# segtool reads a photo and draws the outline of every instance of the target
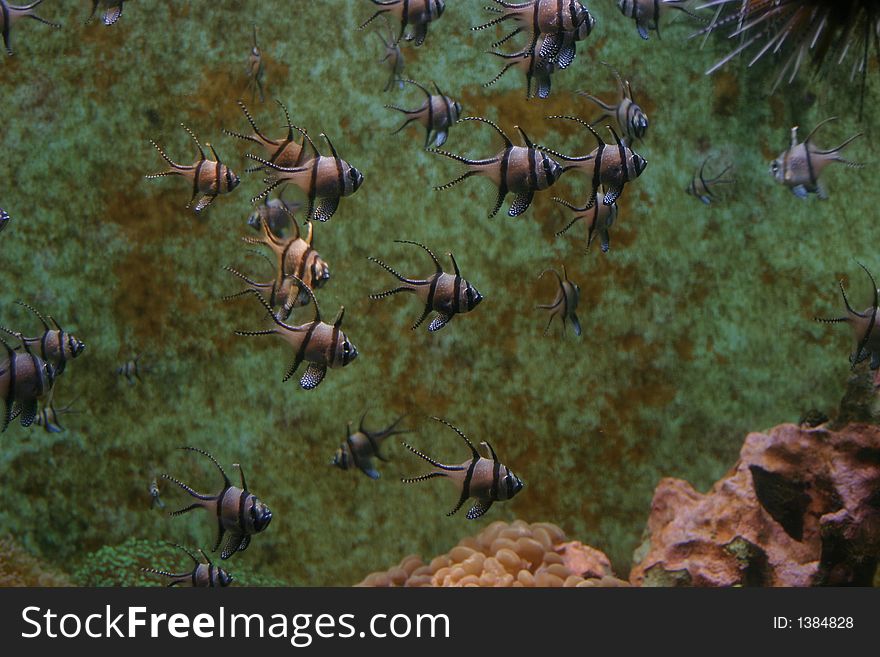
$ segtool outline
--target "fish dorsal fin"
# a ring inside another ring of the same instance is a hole
[[[249,490],[246,483],[246,479],[241,464],[237,463],[232,465],[239,470],[242,490]]]
[[[471,450],[473,458],[477,460],[481,457],[475,446],[473,444],[462,431],[444,419],[432,415],[432,419],[433,419],[447,426],[457,433],[466,443]]]
[[[301,288],[305,289],[311,298],[315,308],[314,322],[322,322],[321,315],[317,300],[311,288],[303,282],[300,278],[293,274],[288,274],[285,279],[289,278],[297,282]]]
[[[838,116],[833,116],[828,118],[827,118],[816,125],[803,142],[805,145],[809,143],[811,139],[820,128],[828,123],[838,120]],[[794,142],[792,145],[795,146]]]
[[[432,83],[439,96],[446,96],[446,94],[441,90],[436,82],[432,80]]]
[[[478,121],[489,125],[494,128],[504,141],[507,148],[511,148],[513,144],[507,136],[496,123],[482,117],[464,117],[458,120],[458,122],[469,121]]]
[[[442,267],[440,263],[433,252],[429,248],[422,244],[418,242],[407,240],[394,240],[398,243],[403,243],[410,244],[418,246],[427,252],[432,259],[435,265],[435,273],[439,274],[443,272]]]
[[[288,130],[287,140],[291,142],[295,139],[293,133],[294,127],[291,122],[288,110],[286,106],[279,100],[275,99],[277,104],[279,105],[284,112]]]
[[[40,312],[33,307],[26,303],[20,300],[16,300],[16,304],[21,306],[29,310],[37,316],[41,322],[45,330],[47,331],[51,330],[49,325],[46,320]]]
[[[196,145],[200,155],[201,160],[205,160],[207,159],[202,146],[196,136],[190,128],[185,125],[184,123],[179,124],[185,129],[192,139]]]
[[[186,553],[193,561],[197,565],[200,563],[196,557],[186,548],[182,545],[173,543],[168,544],[179,549]]]
[[[335,160],[340,161],[340,159],[336,150],[329,137],[325,133],[321,133],[321,135],[327,143],[331,151],[332,155]]]
[[[405,79],[401,81],[414,85],[417,87],[425,94],[427,99],[430,101],[431,97],[431,93],[421,84],[416,81],[409,79]]]
[[[366,431],[364,427],[364,422],[367,415],[368,411],[364,411],[364,412],[361,417],[359,422],[359,426],[358,430],[362,433],[366,434]]]
[[[183,446],[179,449],[196,452],[208,457],[218,469],[223,476],[226,487],[230,487],[232,485],[230,480],[219,462],[208,452],[199,448],[188,446]]]
[[[533,144],[527,135],[521,127],[517,125],[515,127],[522,137],[526,146],[530,149],[534,148]]]
[[[451,252],[447,254],[450,258],[452,262],[454,270],[455,275],[460,278],[460,271],[454,256]]]
[[[222,164],[222,160],[221,159],[217,153],[213,145],[214,144],[208,143],[208,147],[210,148],[215,160],[218,164]]]
[[[305,149],[306,143],[310,147],[314,154],[314,157],[320,157],[320,153],[308,134],[305,130],[297,126],[293,127],[303,135],[304,139],[303,149]],[[307,160],[309,158],[303,158],[303,161]]]
[[[494,463],[500,463],[494,449],[491,444],[487,441],[482,441],[479,447],[487,449]]]
[[[556,277],[558,281],[560,288],[562,287],[563,281],[556,270],[552,269],[547,269],[543,271],[542,271],[538,278],[542,278],[545,274],[549,272],[554,274]]]
[[[611,125],[606,126],[613,136],[618,147],[622,147],[627,148],[626,144],[621,139]]]
[[[205,560],[208,566],[213,566],[213,562],[212,561],[209,557],[202,549],[203,548],[199,548],[198,551]]]
[[[334,328],[340,328],[344,317],[345,311],[344,306],[340,306],[340,309],[335,319],[333,324]]]
[[[855,355],[853,359],[852,368],[853,370],[859,361],[859,357],[866,346],[871,336],[872,331],[876,324],[878,309],[878,292],[876,283],[873,277],[867,268],[862,263],[858,263],[861,268],[866,272],[872,284],[873,292],[873,303],[870,317],[868,325],[856,348]]]

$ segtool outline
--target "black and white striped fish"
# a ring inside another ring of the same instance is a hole
[[[29,310],[36,315],[42,324],[44,331],[41,335],[34,337],[27,337],[3,327],[0,330],[22,340],[26,347],[45,361],[51,363],[55,368],[56,374],[62,374],[68,361],[76,358],[84,352],[85,344],[74,335],[65,331],[51,315],[44,317],[38,310],[20,300],[17,304]]]
[[[592,207],[584,211],[560,199],[556,200],[570,209],[575,210],[577,213],[565,227],[557,232],[557,236],[564,234],[577,222],[583,220],[588,220],[587,245],[587,252],[597,234],[600,238],[601,251],[606,254],[610,249],[610,229],[618,215],[619,210],[616,202],[610,205],[602,203],[594,203]],[[604,196],[604,190],[600,187],[598,195]]]
[[[584,91],[576,92],[581,96],[585,97],[600,107],[604,112],[600,117],[589,124],[594,126],[600,123],[606,118],[614,118],[617,122],[619,127],[627,139],[631,142],[637,139],[643,139],[649,124],[647,116],[639,105],[634,102],[630,82],[622,79],[617,70],[604,62],[602,63],[612,69],[619,86],[621,98],[617,105],[610,105],[596,97]]]
[[[618,7],[623,15],[634,20],[640,37],[645,40],[649,39],[648,30],[657,31],[659,38],[660,34],[659,24],[661,16],[670,9],[678,9],[693,17],[699,18],[686,7],[689,0],[618,0]]]
[[[198,195],[202,195],[192,210],[198,214],[208,207],[219,195],[230,193],[239,185],[240,179],[227,165],[223,164],[212,144],[208,144],[215,159],[211,160],[207,159],[201,144],[193,132],[185,125],[181,124],[196,144],[200,158],[191,165],[181,165],[174,162],[154,140],[149,141],[171,168],[163,172],[146,175],[146,179],[154,179],[167,176],[181,176],[190,181],[192,188],[192,195],[185,208],[190,208]]]
[[[872,286],[873,296],[872,305],[860,313],[852,308],[848,300],[842,279],[839,283],[847,314],[843,317],[827,318],[814,317],[814,321],[827,324],[840,323],[848,323],[852,330],[855,343],[855,348],[849,358],[852,370],[865,359],[870,358],[870,370],[880,370],[880,322],[878,322],[878,312],[880,312],[880,296],[875,279],[867,268],[863,264],[858,263],[868,276]]]
[[[79,413],[73,409],[74,400],[66,406],[59,408],[55,406],[53,401],[43,404],[39,409],[35,420],[34,425],[42,427],[45,432],[52,433],[59,433],[65,430],[59,419],[61,415]]]
[[[151,508],[165,509],[165,504],[161,497],[157,479],[154,477],[151,482],[149,487],[149,491],[151,499]]]
[[[392,105],[385,105],[389,109],[393,109],[403,113],[407,118],[403,124],[391,134],[399,132],[412,122],[417,121],[426,128],[425,148],[429,147],[433,136],[435,146],[440,147],[446,142],[449,128],[461,117],[462,107],[460,103],[444,93],[434,81],[433,85],[438,94],[431,94],[424,86],[412,80],[403,81],[416,86],[425,94],[426,99],[422,106],[413,110],[408,110]]]
[[[283,111],[286,121],[287,132],[285,136],[277,139],[271,139],[260,130],[245,104],[240,99],[237,103],[253,131],[253,134],[245,134],[224,129],[224,133],[235,138],[253,143],[263,148],[269,162],[282,167],[297,167],[306,163],[312,156],[304,141],[297,141],[294,134],[294,130],[302,131],[294,126],[291,121],[288,109],[282,102],[276,99],[276,102]],[[265,166],[261,165],[245,169],[248,173],[256,171],[265,170]]]
[[[0,362],[0,397],[5,405],[1,432],[5,431],[14,417],[20,416],[20,422],[23,427],[29,427],[37,418],[38,401],[51,392],[55,382],[56,371],[53,365],[45,361],[31,351],[28,345],[22,340],[23,352],[13,350],[1,336],[0,343],[6,352],[6,359]]]
[[[180,585],[195,587],[225,587],[232,583],[234,579],[226,570],[215,566],[201,548],[197,549],[205,562],[200,561],[188,550],[181,545],[171,544],[184,551],[192,559],[195,565],[191,572],[176,573],[150,568],[140,568],[143,572],[155,574],[170,578],[169,587]]]
[[[144,382],[140,375],[149,371],[149,368],[144,366],[140,362],[141,355],[139,354],[132,359],[127,361],[117,369],[117,375],[125,377],[130,385],[134,385],[135,379],[140,382]]]
[[[438,469],[417,477],[401,479],[405,483],[421,482],[436,477],[446,477],[460,490],[460,496],[456,505],[446,516],[450,516],[457,512],[469,498],[476,498],[475,502],[466,515],[468,519],[476,519],[485,514],[495,501],[502,501],[512,499],[524,486],[522,480],[505,465],[500,462],[492,446],[486,441],[480,443],[480,447],[488,452],[488,458],[481,456],[469,439],[461,431],[445,420],[433,416],[433,419],[446,425],[456,432],[465,442],[471,450],[472,458],[458,465],[444,465],[404,442],[405,447]]]
[[[732,168],[732,164],[727,166],[716,176],[708,179],[705,176],[705,168],[712,156],[708,156],[703,162],[699,170],[695,172],[690,182],[685,191],[690,195],[695,197],[708,206],[714,198],[714,194],[712,188],[717,185],[726,184],[733,184],[737,181],[733,179],[724,179],[723,176]]]
[[[380,15],[391,14],[400,21],[400,30],[396,42],[403,38],[407,27],[412,25],[414,32],[405,36],[407,41],[413,41],[416,47],[421,46],[427,35],[429,23],[440,18],[445,9],[445,0],[371,0],[373,4],[380,7],[369,19],[360,25],[358,29],[363,29]]]
[[[554,318],[560,317],[564,332],[566,320],[570,320],[574,328],[576,337],[581,335],[581,326],[576,311],[579,303],[580,289],[577,284],[568,279],[565,265],[562,264],[563,274],[562,278],[554,269],[545,270],[539,275],[539,279],[549,272],[555,275],[559,285],[556,296],[552,304],[538,305],[537,308],[549,310],[550,316],[543,335],[546,335]]]
[[[453,264],[454,274],[445,273],[433,252],[425,246],[417,242],[402,240],[394,240],[398,243],[412,244],[421,247],[429,254],[435,265],[435,273],[425,279],[411,279],[404,277],[378,259],[372,257],[368,258],[399,279],[404,285],[387,291],[370,295],[371,299],[377,300],[402,292],[409,292],[418,296],[424,304],[422,315],[412,327],[413,331],[421,325],[430,312],[434,311],[438,312],[427,329],[432,332],[442,329],[455,315],[470,312],[484,299],[471,283],[461,277],[459,268],[452,253],[448,254]]]
[[[257,40],[257,27],[255,23],[253,26],[253,34],[252,47],[249,53],[246,71],[246,75],[248,79],[247,86],[251,91],[251,101],[253,102],[258,91],[261,102],[264,102],[265,98],[263,86],[263,78],[265,74],[265,68],[262,57],[262,53]]]
[[[373,459],[376,458],[382,461],[386,461],[380,450],[383,442],[391,436],[410,432],[396,428],[404,416],[400,417],[387,427],[376,431],[367,430],[364,426],[364,421],[367,413],[365,411],[360,420],[357,431],[353,432],[351,422],[348,422],[345,439],[335,453],[332,464],[343,470],[347,470],[353,466],[358,468],[371,479],[379,479],[380,473],[374,468]]]
[[[484,88],[494,84],[512,68],[516,68],[522,71],[526,79],[526,100],[535,97],[545,99],[550,96],[552,82],[551,77],[559,67],[556,61],[550,58],[542,58],[536,55],[541,43],[548,38],[547,35],[539,35],[531,46],[515,53],[505,53],[494,51],[487,51],[507,62],[498,74],[491,80],[483,84]]]
[[[10,34],[12,26],[22,18],[29,18],[38,22],[57,28],[62,26],[57,23],[51,22],[36,15],[35,12],[36,7],[41,4],[44,0],[35,0],[28,5],[20,6],[12,5],[6,0],[0,0],[0,30],[6,50],[8,55],[13,55],[13,51],[10,44]]]
[[[0,232],[2,232],[10,222],[11,218],[9,214],[4,210],[0,207]]]
[[[374,32],[378,36],[384,47],[384,57],[378,61],[381,65],[386,63],[389,70],[389,76],[383,91],[388,92],[397,81],[399,89],[403,89],[404,84],[401,79],[405,64],[404,56],[400,47],[400,39],[396,39],[387,16],[383,15],[389,35],[388,40],[383,36],[381,32]]]
[[[92,0],[92,9],[89,17],[85,23],[90,23],[99,7],[99,6],[104,8],[102,19],[104,24],[108,26],[115,24],[121,18],[123,10],[124,0]]]
[[[435,190],[446,190],[473,175],[481,175],[490,179],[499,188],[495,206],[488,216],[493,218],[501,207],[507,194],[514,193],[516,197],[508,210],[508,215],[512,217],[518,216],[527,210],[533,199],[535,192],[546,189],[553,185],[563,173],[563,168],[543,150],[533,145],[529,138],[519,126],[515,126],[524,140],[525,146],[515,146],[507,136],[493,121],[480,117],[465,117],[458,121],[479,121],[492,127],[504,139],[504,148],[494,156],[483,160],[473,160],[439,149],[428,149],[432,152],[455,160],[467,165],[468,170],[457,178],[443,185],[435,187]]]
[[[224,537],[228,533],[221,555],[221,560],[226,560],[236,552],[243,551],[247,548],[253,535],[265,530],[272,519],[272,513],[263,502],[248,490],[243,471],[240,465],[234,464],[240,471],[241,487],[234,487],[219,462],[209,453],[198,448],[186,446],[179,449],[196,452],[208,457],[218,469],[223,477],[224,485],[217,495],[205,495],[197,492],[186,484],[167,474],[161,474],[162,478],[171,481],[198,501],[170,514],[172,516],[179,516],[197,508],[203,508],[216,517],[218,522],[218,534],[212,552],[218,549]]]

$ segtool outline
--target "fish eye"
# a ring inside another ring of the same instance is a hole
[[[771,171],[775,173],[779,170],[779,166],[778,161],[774,160],[771,164]]]

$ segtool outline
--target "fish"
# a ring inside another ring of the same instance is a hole
[[[612,70],[620,88],[621,98],[617,105],[611,105],[584,91],[578,91],[577,95],[583,96],[594,103],[602,109],[604,113],[589,125],[595,126],[607,118],[615,118],[621,131],[630,142],[640,139],[643,139],[649,125],[648,118],[640,106],[633,101],[631,83],[627,80],[623,80],[618,71],[606,63],[601,62]]]
[[[273,233],[283,237],[293,220],[293,214],[301,208],[303,204],[296,202],[286,202],[281,196],[271,199],[266,196],[263,204],[257,206],[247,219],[247,225],[257,231],[262,231],[261,221],[265,221]]]
[[[467,513],[467,519],[472,520],[483,516],[490,508],[494,502],[511,499],[523,489],[524,483],[510,468],[500,462],[492,446],[486,441],[480,442],[480,448],[488,452],[488,457],[483,457],[463,432],[445,420],[433,416],[432,419],[446,425],[454,431],[463,439],[470,449],[472,457],[459,465],[444,465],[404,442],[405,447],[438,469],[420,476],[401,479],[405,483],[415,483],[438,477],[447,477],[460,491],[460,496],[456,505],[446,516],[451,516],[457,512],[469,498],[475,498],[475,502]]]
[[[441,265],[432,251],[420,243],[406,240],[395,240],[395,242],[419,246],[428,253],[435,265],[435,272],[426,279],[409,279],[402,276],[383,262],[373,257],[367,258],[393,275],[405,285],[383,292],[370,295],[371,299],[378,300],[402,292],[410,292],[417,295],[425,304],[422,314],[411,329],[416,330],[433,310],[438,313],[428,326],[428,331],[432,332],[440,330],[450,322],[455,315],[469,312],[482,302],[483,297],[471,283],[461,277],[459,268],[452,253],[448,254],[453,264],[454,274],[444,272]]]
[[[22,340],[23,352],[17,352],[0,336],[0,344],[5,348],[7,357],[5,361],[0,361],[0,398],[5,402],[5,410],[0,432],[5,432],[12,420],[20,415],[20,422],[23,427],[28,427],[37,420],[38,401],[53,390],[56,376],[56,371],[53,365],[45,361],[31,351],[27,343]]]
[[[828,195],[819,178],[825,167],[832,162],[842,163],[851,168],[863,168],[865,164],[850,161],[841,157],[840,152],[853,141],[864,134],[860,132],[850,137],[836,147],[828,150],[819,150],[812,145],[811,139],[820,128],[830,122],[837,120],[837,117],[829,117],[821,122],[812,130],[804,141],[799,143],[797,135],[798,126],[791,128],[791,144],[789,149],[781,153],[770,165],[770,173],[777,182],[790,188],[793,194],[799,198],[804,199],[811,193],[815,193],[822,200],[826,200]]]
[[[507,194],[512,192],[517,195],[507,212],[510,217],[518,216],[526,211],[532,202],[535,192],[546,189],[553,185],[563,173],[563,168],[543,150],[534,146],[526,134],[519,126],[516,126],[526,146],[514,146],[508,137],[493,121],[480,117],[464,117],[457,121],[478,121],[492,126],[504,141],[504,148],[491,158],[480,160],[471,160],[440,149],[429,149],[429,151],[458,161],[468,166],[468,170],[457,178],[443,185],[437,186],[434,190],[446,190],[473,175],[481,175],[490,179],[499,189],[495,205],[488,217],[494,217],[501,207]]]
[[[77,337],[71,333],[66,332],[51,315],[45,317],[33,307],[22,301],[15,302],[35,314],[42,324],[44,330],[41,335],[34,337],[26,337],[21,334],[0,326],[0,330],[16,338],[21,339],[27,350],[32,351],[43,360],[53,365],[57,375],[62,374],[66,367],[67,362],[78,357],[84,352],[86,345]]]
[[[563,170],[578,169],[590,176],[592,184],[590,196],[586,205],[577,211],[589,210],[596,201],[599,188],[604,186],[605,192],[602,202],[606,205],[611,205],[616,202],[623,190],[625,185],[640,176],[647,166],[647,161],[622,140],[611,126],[606,126],[613,136],[616,143],[611,147],[605,143],[591,125],[576,117],[555,115],[546,118],[551,119],[564,119],[577,122],[589,130],[598,142],[597,148],[587,155],[579,157],[570,157],[549,149],[544,149],[570,164],[565,166]],[[555,200],[562,201],[558,196]]]
[[[146,373],[149,369],[140,364],[141,355],[137,354],[133,359],[127,361],[117,369],[117,375],[125,377],[130,385],[134,385],[134,379],[143,383],[140,373]]]
[[[389,13],[400,21],[400,30],[396,42],[403,38],[407,27],[412,25],[414,32],[405,37],[407,41],[414,41],[414,45],[418,47],[422,45],[428,33],[428,27],[430,23],[440,18],[445,10],[445,0],[371,0],[373,4],[381,7],[366,21],[360,25],[358,29],[363,29],[379,16]]]
[[[245,551],[249,544],[252,536],[265,530],[269,525],[273,517],[269,507],[248,489],[243,470],[240,464],[232,464],[239,469],[241,487],[234,486],[218,461],[208,452],[196,447],[185,446],[180,449],[201,454],[209,458],[219,470],[224,480],[222,489],[215,495],[207,495],[199,493],[186,484],[167,474],[163,473],[160,477],[174,483],[198,501],[186,507],[170,513],[173,518],[198,508],[203,508],[216,517],[218,522],[218,532],[216,541],[211,551],[216,552],[227,533],[228,535],[220,556],[221,560],[226,560],[236,553]]]
[[[295,350],[295,359],[284,376],[283,382],[289,381],[304,360],[309,363],[300,381],[300,386],[306,390],[313,390],[323,381],[328,368],[345,367],[358,357],[358,350],[341,329],[341,325],[344,317],[344,305],[340,310],[332,325],[323,322],[317,301],[311,289],[293,274],[288,276],[305,289],[311,297],[315,307],[314,319],[310,322],[297,326],[292,326],[279,319],[263,297],[256,290],[249,290],[265,308],[275,324],[276,328],[259,331],[234,331],[239,336],[255,336],[278,335]]]
[[[10,215],[4,210],[0,207],[0,233],[4,230],[11,221]]]
[[[12,5],[6,0],[0,0],[0,31],[2,31],[3,42],[7,52],[10,56],[14,54],[10,44],[10,34],[12,26],[22,18],[29,18],[50,26],[56,28],[61,28],[60,24],[49,21],[39,16],[34,13],[37,6],[41,4],[44,0],[36,0],[28,5],[20,6]]]
[[[714,197],[712,189],[715,185],[728,184],[735,184],[736,180],[732,179],[724,179],[723,176],[732,168],[732,164],[727,166],[714,178],[705,179],[705,168],[712,156],[708,156],[703,162],[699,170],[693,176],[691,181],[685,191],[690,195],[694,196],[707,205],[711,204]]]
[[[498,74],[491,80],[483,84],[485,88],[493,85],[512,68],[520,69],[525,76],[527,85],[526,90],[526,99],[537,97],[543,99],[549,97],[552,86],[551,76],[556,72],[559,67],[552,59],[543,59],[535,55],[538,45],[534,42],[532,46],[516,53],[505,53],[494,51],[487,52],[507,62]],[[546,37],[542,36],[538,38],[538,43]]]
[[[540,309],[549,310],[550,318],[544,331],[545,337],[548,332],[554,318],[561,317],[564,332],[567,319],[571,321],[576,336],[581,336],[581,326],[576,313],[579,301],[580,291],[579,286],[568,278],[564,263],[562,267],[563,273],[562,277],[553,269],[545,270],[539,275],[539,279],[549,272],[556,276],[559,286],[555,299],[551,304],[535,306]]]
[[[184,551],[193,561],[195,565],[191,572],[173,573],[166,571],[142,567],[141,571],[166,577],[172,579],[167,586],[172,587],[176,585],[182,585],[194,587],[225,587],[231,584],[235,579],[225,570],[215,566],[200,547],[198,551],[204,560],[204,562],[199,561],[192,553],[181,545],[170,544]]]
[[[276,256],[275,271],[276,269],[275,290],[281,290],[291,274],[303,282],[312,290],[316,290],[324,286],[331,277],[330,268],[328,264],[313,247],[313,224],[306,221],[307,231],[305,238],[301,237],[299,226],[295,218],[291,217],[295,236],[283,239],[273,233],[267,222],[261,224],[262,238],[247,237],[241,238],[248,244],[268,246]],[[303,289],[296,294],[288,295],[292,307],[308,305],[310,297]],[[290,308],[284,318],[290,315]],[[270,305],[276,305],[270,301]]]
[[[269,162],[282,167],[297,167],[306,163],[311,157],[303,142],[295,141],[294,129],[301,131],[298,127],[292,125],[287,107],[280,100],[275,100],[284,113],[286,120],[287,133],[284,138],[276,139],[270,139],[261,132],[245,104],[240,99],[237,103],[253,130],[252,134],[248,135],[223,129],[224,133],[232,137],[257,144],[264,149]],[[248,173],[265,170],[266,166],[252,167],[244,170]]]
[[[361,172],[339,157],[335,148],[327,135],[321,132],[332,153],[332,157],[320,155],[308,134],[302,128],[297,128],[315,152],[315,157],[306,161],[302,166],[286,167],[249,153],[245,156],[275,171],[263,181],[269,185],[264,191],[251,200],[255,203],[281,184],[292,183],[305,192],[308,198],[308,220],[329,221],[337,210],[340,199],[354,194],[362,185],[364,177]],[[315,200],[321,201],[316,205]]]
[[[40,407],[33,425],[42,427],[47,433],[59,433],[65,430],[59,419],[60,415],[79,413],[72,409],[75,400],[66,406],[58,408],[54,405],[54,401],[50,401]]]
[[[429,148],[434,134],[434,145],[440,147],[446,142],[449,128],[461,117],[462,107],[460,103],[444,93],[434,81],[433,84],[437,94],[431,94],[424,86],[412,80],[404,80],[404,82],[417,86],[425,94],[426,99],[422,106],[413,110],[408,110],[392,105],[386,105],[386,109],[393,109],[402,113],[408,117],[403,124],[391,134],[397,134],[413,121],[419,121],[426,129],[425,149]]]
[[[587,236],[587,252],[597,234],[600,236],[601,250],[606,254],[610,249],[610,235],[609,230],[618,215],[618,206],[616,202],[609,205],[601,203],[594,203],[591,209],[583,210],[559,199],[559,202],[578,213],[572,219],[565,227],[556,233],[558,237],[566,232],[577,222],[585,219],[589,220]],[[600,186],[599,195],[604,195],[604,191]]]
[[[364,426],[364,421],[367,414],[365,411],[361,418],[356,432],[352,432],[351,421],[347,425],[345,440],[336,451],[331,464],[343,470],[347,470],[353,466],[356,467],[373,480],[380,478],[380,474],[373,465],[373,457],[383,461],[388,461],[380,452],[382,442],[391,436],[410,432],[407,430],[395,429],[405,416],[401,416],[386,428],[375,431],[369,431]]]
[[[199,159],[191,165],[180,165],[171,160],[159,145],[151,139],[150,142],[172,169],[160,173],[145,175],[146,179],[154,179],[166,176],[181,176],[189,180],[192,185],[192,196],[185,208],[190,208],[198,195],[203,194],[193,209],[197,215],[208,207],[219,195],[230,193],[239,185],[240,179],[227,165],[223,164],[212,144],[208,144],[215,160],[208,160],[201,145],[193,132],[185,125],[181,123],[182,127],[189,133],[196,145],[199,153]]]
[[[151,508],[165,509],[165,505],[160,496],[160,490],[159,490],[157,478],[154,477],[151,482],[149,487],[149,491],[151,498]]]
[[[617,0],[618,7],[624,16],[634,19],[639,36],[644,40],[649,40],[649,31],[656,31],[659,39],[660,35],[660,29],[659,25],[661,16],[670,9],[678,9],[695,18],[700,19],[685,6],[690,0]]]
[[[261,103],[265,101],[263,85],[263,80],[265,73],[265,68],[262,57],[262,53],[257,40],[257,27],[254,23],[253,30],[252,48],[249,53],[246,71],[246,75],[248,79],[247,87],[251,92],[251,102],[254,101],[256,94],[258,91]]]
[[[102,18],[104,25],[109,26],[115,24],[121,17],[125,0],[92,0],[92,7],[90,15],[86,22],[87,24],[91,22],[99,7],[105,7]]]
[[[375,33],[382,43],[384,47],[384,54],[383,58],[379,60],[380,64],[386,63],[389,70],[389,77],[383,89],[384,92],[388,92],[393,86],[396,81],[400,89],[404,89],[404,84],[401,79],[405,65],[405,60],[400,45],[400,40],[395,38],[390,22],[385,14],[383,14],[390,37],[386,40],[382,33],[377,30]]]
[[[858,263],[867,275],[872,285],[873,295],[872,305],[861,313],[854,310],[849,303],[843,281],[838,282],[847,313],[846,317],[826,318],[814,317],[814,321],[827,324],[836,323],[849,323],[852,329],[856,345],[855,349],[850,355],[850,362],[852,371],[861,362],[870,357],[870,370],[877,370],[880,366],[880,328],[877,321],[879,303],[877,285],[870,271],[863,264]]]

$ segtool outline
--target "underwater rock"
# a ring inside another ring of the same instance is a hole
[[[600,587],[629,586],[626,582],[614,577],[609,559],[600,551],[576,541],[567,541],[564,533],[558,526],[548,523],[526,523],[520,519],[510,523],[498,521],[489,524],[480,534],[462,539],[449,553],[436,557],[427,565],[416,554],[404,558],[399,565],[387,571],[369,574],[358,586],[373,587],[453,587],[476,586],[509,587]]]
[[[630,575],[631,584],[653,586],[772,586],[871,585],[880,555],[880,427],[864,424],[850,424],[837,431],[786,424],[764,433],[749,433],[736,466],[705,495],[696,492],[686,481],[669,478],[662,480],[655,491],[645,541],[636,552],[637,562]]]

